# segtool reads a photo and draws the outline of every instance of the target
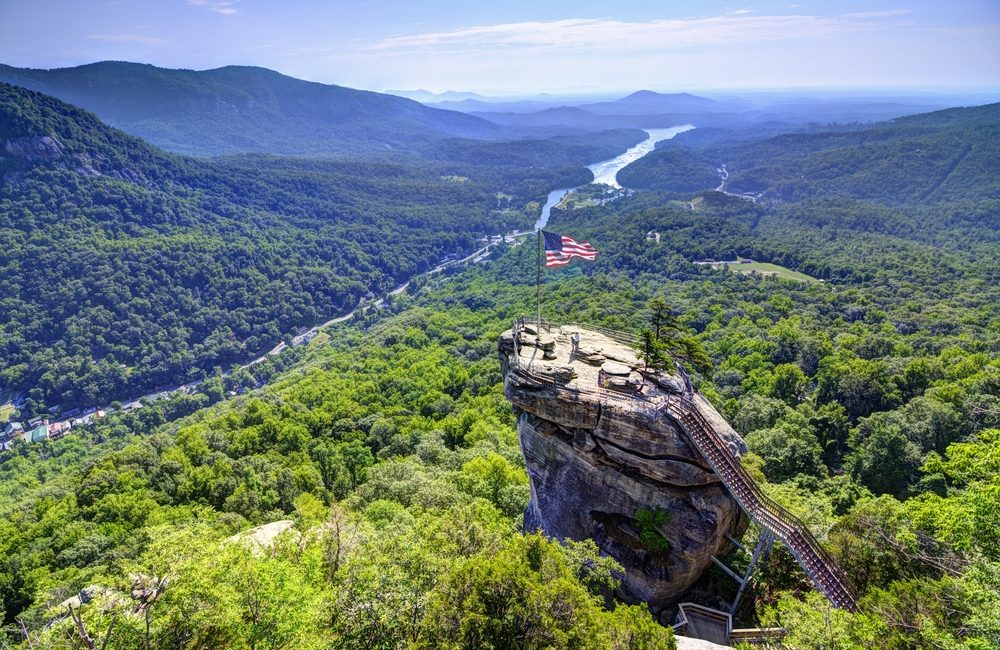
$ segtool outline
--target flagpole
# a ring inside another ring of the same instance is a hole
[[[536,270],[536,328],[537,336],[541,337],[540,295],[541,266],[542,248],[542,230],[540,227],[537,232]]]

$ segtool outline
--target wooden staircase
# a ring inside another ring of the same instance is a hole
[[[690,398],[674,394],[666,403],[665,410],[680,426],[720,479],[726,488],[752,520],[769,531],[788,548],[817,588],[838,608],[853,611],[857,608],[857,593],[839,567],[810,532],[803,522],[765,495],[724,441]]]

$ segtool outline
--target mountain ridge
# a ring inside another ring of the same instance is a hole
[[[91,111],[105,121],[172,152],[203,156],[254,152],[314,156],[354,155],[382,150],[404,150],[445,137],[493,138],[499,134],[499,127],[481,118],[435,108],[401,97],[296,79],[266,68],[251,66],[227,66],[203,71],[161,68],[151,65],[117,61],[105,61],[75,67],[46,70],[0,66],[0,81],[48,94]]]

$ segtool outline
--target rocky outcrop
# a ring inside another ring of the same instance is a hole
[[[45,136],[26,136],[6,139],[0,151],[0,170],[4,171],[3,183],[17,184],[23,180],[26,170],[37,165],[71,170],[83,175],[94,177],[104,176],[136,184],[149,185],[141,174],[130,168],[116,167],[99,155],[95,157],[87,153],[69,153],[54,135]]]
[[[516,341],[511,330],[501,336],[499,347],[506,394],[517,412],[519,438],[531,483],[531,498],[525,517],[525,527],[561,539],[594,539],[604,553],[619,561],[626,570],[619,595],[629,601],[649,603],[655,610],[673,603],[694,583],[715,557],[732,549],[725,535],[740,536],[747,521],[712,469],[663,408],[665,401],[685,387],[682,377],[641,371],[643,366],[629,347],[596,332],[567,326],[537,336],[533,331],[522,332]],[[746,450],[742,440],[703,398],[694,398],[697,405],[736,455]],[[639,524],[644,512],[666,512],[667,518],[656,527],[651,544],[649,524]]]
[[[290,530],[295,535],[299,534],[294,529],[294,520],[279,520],[274,522],[267,523],[236,534],[227,539],[227,543],[238,543],[243,544],[255,551],[262,551],[272,548],[279,536]]]
[[[52,136],[27,136],[7,139],[4,146],[5,153],[16,158],[21,158],[31,162],[51,161],[60,158],[63,154],[62,145]]]

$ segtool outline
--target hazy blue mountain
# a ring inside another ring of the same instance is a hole
[[[459,100],[450,100],[434,103],[434,107],[466,113],[489,112],[532,113],[556,107],[571,106],[569,102],[550,102],[531,99],[519,100],[494,100],[467,98]]]
[[[432,108],[401,97],[300,80],[258,67],[232,66],[202,71],[165,69],[149,65],[123,62],[104,62],[75,67],[49,70],[23,69],[0,65],[0,81],[43,92],[96,113],[102,120],[174,152],[196,155],[209,155],[256,152],[314,156],[355,154],[408,149],[445,137],[495,138],[499,129],[481,118]]]
[[[386,90],[385,93],[392,95],[406,98],[426,104],[435,104],[443,102],[458,102],[466,100],[472,100],[488,102],[489,98],[474,92],[456,91],[446,91],[438,93],[433,92],[422,89],[414,90]]]
[[[577,107],[567,106],[562,106],[527,112],[523,112],[515,110],[503,111],[492,111],[488,110],[476,111],[469,114],[482,117],[500,125],[547,127],[566,126],[578,128],[605,128],[611,126],[621,125],[621,120],[598,115]]]
[[[592,113],[619,115],[650,115],[668,113],[690,113],[721,112],[732,109],[719,101],[686,93],[665,94],[647,90],[640,90],[618,100],[588,104],[579,107]]]
[[[568,128],[583,130],[626,128],[656,128],[691,122],[699,127],[744,127],[756,130],[771,130],[775,128],[785,131],[807,125],[866,123],[882,121],[910,114],[926,112],[963,104],[958,98],[933,95],[836,96],[832,97],[803,96],[792,93],[750,94],[745,97],[730,95],[708,98],[685,93],[666,94],[645,90],[611,101],[592,102],[580,101],[555,104],[530,101],[494,103],[471,100],[443,103],[438,106],[468,113],[507,127]]]

